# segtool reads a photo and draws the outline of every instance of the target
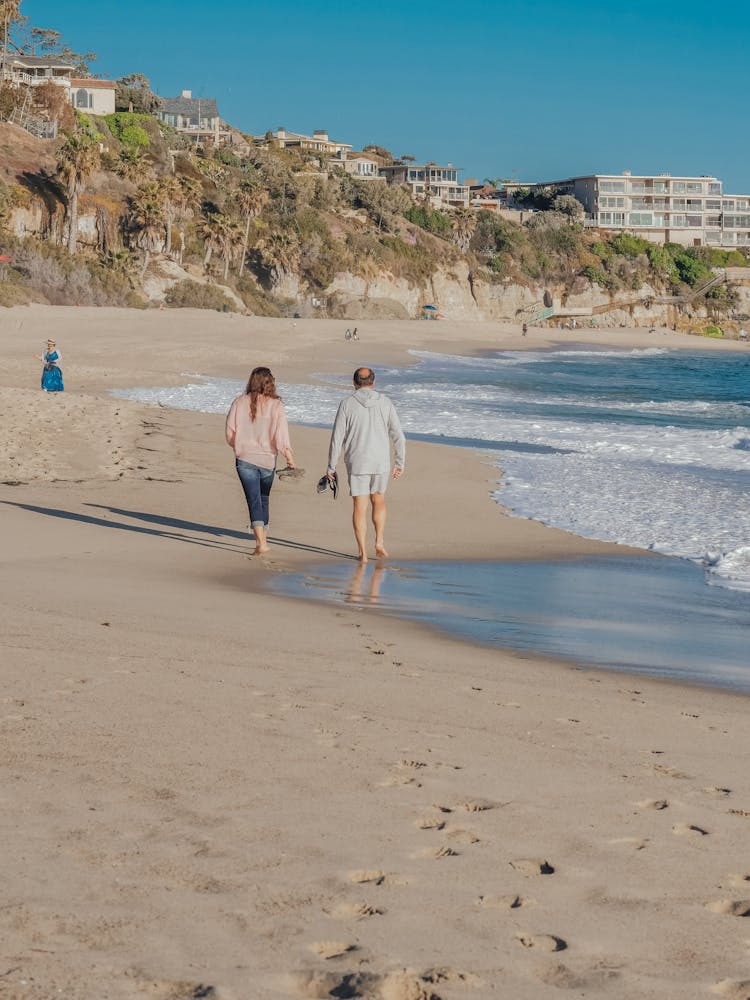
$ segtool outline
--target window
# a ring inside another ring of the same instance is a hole
[[[682,194],[686,194],[686,186],[685,182],[675,181],[673,184],[672,189],[673,193]]]
[[[686,225],[686,219],[685,215],[681,214],[671,214],[671,226],[677,228],[684,228]]]
[[[629,215],[629,224],[632,226],[653,226],[653,215],[649,212],[631,212]]]
[[[701,215],[687,215],[687,226],[691,228],[702,228],[703,221]]]
[[[721,199],[706,199],[705,204],[706,210],[721,210]]]
[[[625,192],[625,185],[624,181],[599,181],[599,190],[603,192]]]
[[[702,193],[703,187],[701,182],[687,182],[685,186],[687,193]]]
[[[686,210],[686,198],[672,198],[672,206],[673,210]]]
[[[76,102],[75,106],[78,108],[91,108],[93,105],[91,96],[86,89],[80,88],[76,93]]]
[[[600,205],[603,208],[623,208],[625,199],[621,197],[604,196],[599,199]]]
[[[748,199],[736,199],[736,206],[737,210],[743,210],[743,211],[748,209]]]
[[[708,190],[709,194],[721,194],[721,182],[713,182],[708,184]]]
[[[705,227],[715,227],[717,228],[721,226],[721,215],[707,215],[705,219]]]
[[[710,231],[706,233],[706,242],[710,244],[719,244],[721,237],[721,233],[717,231]]]
[[[734,200],[726,200],[726,198],[723,202],[723,207],[724,211],[734,212],[735,208],[735,204]]]

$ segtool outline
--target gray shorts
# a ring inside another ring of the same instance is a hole
[[[350,475],[349,480],[350,494],[352,497],[357,496],[368,496],[375,493],[385,494],[389,480],[389,473],[382,473],[380,474],[372,474]]]

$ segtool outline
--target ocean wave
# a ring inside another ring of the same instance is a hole
[[[704,556],[703,563],[707,571],[707,579],[709,583],[745,591],[750,591],[750,546],[744,546],[722,554],[708,553]]]

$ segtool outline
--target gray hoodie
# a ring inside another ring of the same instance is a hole
[[[363,387],[356,390],[339,405],[332,432],[328,460],[328,470],[335,470],[342,449],[347,470],[350,475],[369,475],[389,473],[391,469],[389,441],[393,443],[395,467],[403,469],[405,465],[405,438],[396,411],[390,399],[376,390],[368,387]]]

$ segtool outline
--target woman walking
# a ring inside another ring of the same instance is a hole
[[[273,482],[277,455],[283,453],[289,468],[295,468],[284,405],[277,393],[273,375],[267,367],[256,367],[251,373],[244,393],[233,400],[226,421],[226,440],[235,453],[237,472],[244,491],[250,517],[250,526],[255,538],[256,546],[253,554],[259,555],[268,551],[267,535],[269,520],[269,496]]]
[[[37,359],[43,361],[44,365],[41,378],[41,387],[43,391],[50,392],[60,392],[64,391],[64,387],[62,373],[59,364],[61,357],[56,348],[55,341],[50,339],[47,342],[47,348],[44,356],[37,356]]]

